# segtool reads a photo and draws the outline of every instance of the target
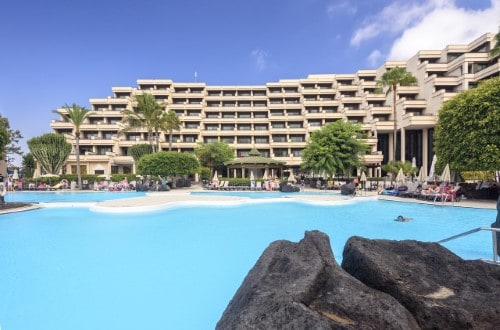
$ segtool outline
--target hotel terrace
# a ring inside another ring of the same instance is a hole
[[[380,166],[392,159],[394,119],[397,124],[398,149],[396,153],[397,160],[411,160],[415,156],[418,167],[424,166],[428,168],[433,155],[433,134],[438,112],[443,103],[463,91],[475,87],[479,81],[500,75],[500,58],[490,58],[489,51],[494,45],[494,34],[488,33],[466,45],[450,45],[442,50],[422,50],[407,61],[387,62],[376,70],[360,70],[352,74],[325,74],[311,75],[304,79],[282,80],[261,85],[243,86],[212,86],[196,82],[181,83],[170,80],[138,80],[137,87],[112,87],[113,96],[90,99],[92,113],[81,127],[80,154],[82,173],[95,174],[135,173],[135,165],[132,157],[127,155],[128,148],[136,144],[147,143],[146,129],[121,132],[122,110],[133,109],[132,96],[144,93],[152,93],[159,102],[165,102],[181,119],[181,129],[173,133],[172,150],[183,152],[192,152],[199,142],[226,141],[236,152],[236,157],[245,157],[254,147],[264,156],[285,162],[288,168],[297,168],[301,163],[301,153],[310,138],[310,134],[330,122],[341,120],[359,123],[367,134],[366,142],[370,147],[370,152],[362,158],[370,176],[381,176]],[[404,67],[418,79],[418,86],[398,88],[396,119],[392,113],[392,94],[376,93],[377,82],[385,71],[397,66]],[[75,147],[73,125],[63,120],[53,120],[50,125],[54,132],[65,134],[67,141]],[[76,150],[69,157],[65,169],[65,173],[76,173]],[[159,137],[161,150],[168,150],[169,134],[163,131]],[[65,109],[58,109],[61,114],[65,113]]]

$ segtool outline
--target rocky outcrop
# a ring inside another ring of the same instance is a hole
[[[348,274],[335,262],[328,237],[319,231],[306,232],[304,239],[297,243],[286,241],[278,241],[271,244],[264,252],[246,278],[226,309],[217,325],[217,329],[417,329],[418,325],[412,315],[392,297],[382,292],[369,288]]]
[[[289,183],[283,182],[279,184],[281,185],[280,186],[279,191],[284,192],[298,192],[300,191],[300,187],[294,185]]]
[[[340,187],[341,195],[353,195],[355,191],[356,187],[354,183],[348,183],[350,184],[345,184]]]
[[[371,240],[359,237],[351,237],[346,244],[343,253],[342,268],[371,288],[382,291],[394,297],[413,314],[420,327],[428,329],[495,329],[500,325],[500,267],[480,261],[465,261],[437,243],[428,243],[412,241]]]

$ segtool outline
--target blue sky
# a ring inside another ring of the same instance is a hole
[[[138,0],[29,0],[4,2],[0,14],[0,114],[8,118],[12,128],[21,130],[25,140],[50,131],[49,120],[58,118],[51,111],[66,103],[76,103],[89,108],[89,99],[110,96],[112,86],[136,86],[136,79],[171,79],[177,82],[192,82],[197,71],[197,81],[213,85],[260,85],[282,79],[300,79],[310,74],[353,73],[360,69],[377,69],[385,60],[406,60],[420,49],[441,49],[450,44],[467,43],[487,32],[497,32],[500,25],[500,0],[281,0],[194,0],[190,1]]]

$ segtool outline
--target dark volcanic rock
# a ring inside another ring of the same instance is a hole
[[[305,238],[298,243],[279,241],[272,243],[264,252],[246,278],[227,307],[217,325],[216,329],[417,329],[418,325],[411,314],[393,298],[386,294],[369,288],[345,272],[334,260],[328,236],[320,232],[314,231],[305,233]]]
[[[429,329],[491,329],[500,327],[500,267],[480,261],[465,261],[437,243],[428,243],[413,241],[370,240],[359,237],[351,237],[344,248],[342,267],[348,272],[370,287],[390,294],[405,306],[414,315],[421,328]]]
[[[300,191],[300,187],[293,185],[289,183],[281,183],[280,186],[279,190],[282,192],[298,192]]]
[[[355,184],[353,183],[348,183],[350,184],[345,184],[340,187],[341,195],[353,195],[355,191]]]

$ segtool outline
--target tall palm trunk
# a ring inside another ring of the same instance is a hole
[[[396,108],[396,102],[397,86],[395,83],[392,87],[393,91],[393,119],[394,123],[393,134],[393,161],[396,162],[397,139],[397,127]]]
[[[169,129],[169,151],[173,150],[172,149],[172,143],[173,133],[173,129]]]
[[[76,151],[76,155],[77,171],[77,175],[78,189],[82,189],[81,169],[80,162],[80,151],[79,147],[80,131],[76,131],[75,133]]]

